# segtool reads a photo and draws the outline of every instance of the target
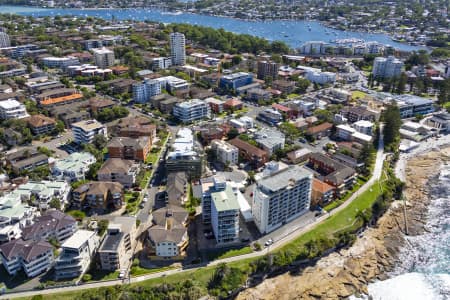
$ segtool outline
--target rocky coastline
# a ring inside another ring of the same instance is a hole
[[[345,299],[353,295],[364,294],[368,293],[367,287],[370,282],[387,279],[391,270],[399,261],[398,253],[405,241],[405,230],[410,235],[417,235],[423,232],[426,220],[427,206],[430,200],[429,195],[429,182],[433,182],[441,164],[450,161],[450,147],[436,151],[429,152],[409,160],[405,169],[406,179],[406,187],[404,191],[404,201],[395,201],[384,215],[380,218],[375,226],[370,228],[349,248],[335,252],[319,260],[316,265],[306,268],[297,276],[286,273],[273,278],[267,279],[258,286],[242,291],[236,299],[245,300],[275,299],[279,300],[296,299]],[[405,214],[407,221],[405,227]]]

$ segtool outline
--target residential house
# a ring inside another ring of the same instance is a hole
[[[231,111],[235,111],[243,109],[244,106],[242,101],[239,100],[235,98],[233,98],[224,102],[223,106],[224,110]]]
[[[147,230],[147,240],[146,244],[151,257],[163,259],[183,259],[186,254],[184,250],[188,247],[189,240],[187,228],[188,224],[188,214],[186,210],[178,206],[169,205],[153,212],[153,217],[152,221],[154,225]]]
[[[130,160],[126,160],[119,158],[109,158],[102,166],[97,173],[97,177],[99,181],[105,181],[118,182],[122,184],[126,188],[131,188],[135,184],[136,178],[138,174],[140,169],[138,164]]]
[[[6,100],[0,101],[0,118],[1,120],[10,119],[17,119],[24,118],[29,116],[24,105],[16,100],[14,99],[8,99]]]
[[[203,126],[200,130],[200,133],[203,144],[209,144],[214,140],[220,140],[226,136],[227,130],[226,126],[214,125],[205,125],[207,126]]]
[[[266,109],[260,112],[259,112],[256,118],[256,119],[260,121],[268,124],[272,126],[276,126],[277,125],[281,122],[283,121],[283,116],[277,111],[273,109]]]
[[[224,101],[222,101],[222,100],[210,97],[211,98],[207,98],[204,100],[210,107],[211,112],[218,114],[222,113],[224,110]]]
[[[365,120],[369,121],[374,122],[378,119],[378,114],[363,107],[359,106],[351,107],[348,106],[341,109],[340,114],[347,119],[351,123],[353,123],[361,120]]]
[[[277,103],[273,103],[275,104],[272,104],[272,108],[285,116],[284,118],[287,119],[294,119],[297,115],[297,111],[289,107]]]
[[[291,81],[283,80],[276,80],[272,82],[272,88],[280,91],[284,94],[292,94],[295,89],[295,82]]]
[[[113,101],[108,99],[95,97],[96,98],[91,98],[89,101],[90,108],[92,112],[92,113],[97,114],[108,108],[110,109],[114,107],[117,104]]]

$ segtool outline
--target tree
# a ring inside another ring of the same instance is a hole
[[[107,142],[107,140],[105,136],[100,134],[98,134],[94,136],[92,143],[96,148],[100,150],[104,148],[106,146]]]
[[[227,138],[230,140],[233,139],[239,135],[239,133],[237,129],[233,127],[232,127],[227,134]]]
[[[401,118],[400,111],[398,107],[395,102],[393,102],[387,106],[382,115],[382,119],[384,122],[383,132],[384,138],[384,143],[388,150],[398,139],[399,137],[399,131],[402,123]]]
[[[49,204],[51,208],[53,208],[59,210],[61,209],[61,202],[58,198],[54,197],[54,199],[53,197]]]
[[[98,223],[98,234],[99,236],[103,236],[103,235],[106,231],[108,227],[109,223],[109,221],[107,220],[100,220]]]
[[[64,132],[65,128],[65,126],[64,122],[63,122],[60,120],[59,119],[56,123],[55,127],[55,131],[56,133],[60,133]]]
[[[405,73],[401,73],[401,74],[397,83],[396,92],[397,94],[401,94],[404,93],[406,84],[407,82],[407,75]]]
[[[308,80],[303,78],[299,78],[296,85],[297,87],[296,92],[299,93],[305,93],[310,85],[312,83]]]
[[[286,137],[292,140],[293,140],[297,139],[300,135],[300,131],[296,128],[294,124],[287,122],[283,122],[279,127],[282,132],[286,135]]]

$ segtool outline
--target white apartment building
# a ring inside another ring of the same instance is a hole
[[[234,165],[238,165],[238,160],[239,152],[238,148],[224,141],[220,140],[213,140],[211,143],[211,147],[213,151],[215,151],[217,161],[218,161],[224,164]]]
[[[63,179],[69,182],[71,182],[85,179],[85,175],[91,165],[95,163],[96,161],[95,157],[91,154],[87,152],[75,152],[66,157],[67,158],[57,160],[53,165],[51,169],[53,176],[58,179]]]
[[[346,141],[355,141],[361,143],[368,143],[372,142],[372,136],[358,131],[352,127],[348,125],[344,124],[339,124],[341,125],[336,126],[336,134],[339,139]]]
[[[0,32],[0,48],[4,48],[12,46],[11,45],[9,35],[5,32]]]
[[[165,89],[171,92],[180,91],[189,89],[189,84],[186,80],[172,76],[167,76],[163,77],[160,77],[153,80],[160,82],[161,89]]]
[[[81,276],[88,268],[91,262],[91,259],[99,246],[99,238],[95,231],[79,230],[61,245],[62,250],[61,254],[56,261],[55,268],[55,276],[57,280],[67,278],[73,278]]]
[[[99,67],[100,68],[105,69],[109,67],[114,65],[115,61],[115,57],[113,51],[103,47],[104,48],[93,49],[94,59],[95,65]]]
[[[20,185],[13,193],[17,193],[23,201],[28,201],[34,199],[33,201],[34,205],[41,209],[49,209],[51,200],[55,198],[59,200],[62,208],[68,201],[68,197],[70,190],[70,186],[67,182],[62,180],[48,181],[43,180],[41,181],[30,181],[25,184]]]
[[[352,124],[353,128],[357,131],[364,134],[368,135],[372,135],[372,133],[374,125],[372,122],[365,120],[361,120]]]
[[[154,70],[166,69],[172,66],[172,62],[171,58],[165,57],[158,57],[153,59],[152,64]]]
[[[137,103],[145,103],[149,101],[151,97],[158,95],[162,93],[161,83],[156,80],[146,79],[142,82],[133,84],[132,88],[133,100]]]
[[[373,64],[373,68],[372,72],[374,77],[377,78],[386,78],[399,77],[402,71],[403,66],[403,62],[400,60],[392,56],[387,57],[389,58],[380,57],[376,57]]]
[[[28,277],[34,277],[49,270],[52,266],[54,261],[53,250],[53,246],[45,241],[24,241],[21,239],[11,241],[0,246],[0,254],[2,261],[2,263],[6,270],[11,275],[15,275],[19,270],[23,269],[27,276]]]
[[[171,57],[172,65],[185,65],[186,61],[185,42],[185,38],[184,34],[176,32],[170,34],[170,39]]]
[[[240,207],[236,196],[233,191],[232,187],[225,183],[225,189],[211,193],[211,224],[217,243],[219,244],[236,242],[239,238],[239,215]]]
[[[324,54],[327,46],[329,46],[330,45],[325,42],[321,41],[311,41],[306,43],[301,46],[300,51],[302,54],[313,55],[317,55]]]
[[[0,119],[17,119],[24,118],[29,116],[24,105],[16,100],[14,99],[7,99],[9,100],[0,101]]]
[[[176,104],[173,109],[173,115],[183,123],[188,123],[210,117],[210,106],[204,101],[197,99],[193,99],[191,100]]]
[[[76,66],[80,65],[79,59],[76,57],[70,56],[66,56],[68,57],[46,57],[42,59],[42,61],[43,65],[49,68],[56,68],[65,69],[69,67],[70,66]]]
[[[84,144],[91,143],[93,140],[95,135],[102,135],[107,137],[107,129],[104,125],[97,121],[93,119],[94,120],[85,120],[71,124],[73,136],[74,138],[74,142],[80,144]]]
[[[308,211],[310,206],[312,180],[313,176],[301,167],[294,165],[263,177],[256,182],[253,198],[252,211],[255,223],[261,233],[268,233],[285,224],[295,219]]]

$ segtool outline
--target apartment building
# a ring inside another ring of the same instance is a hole
[[[17,188],[15,192],[21,195],[22,201],[30,201],[36,206],[40,209],[46,209],[50,208],[50,203],[54,198],[59,199],[62,209],[68,201],[68,197],[70,190],[70,186],[67,182],[62,180],[50,181],[43,180],[41,181],[29,181],[26,183],[21,185]]]
[[[280,131],[266,128],[260,130],[255,133],[255,140],[259,147],[266,151],[268,154],[270,156],[280,149],[283,149],[285,144],[285,135],[282,133]]]
[[[387,57],[389,58],[381,57],[376,57],[374,60],[372,72],[374,78],[388,78],[399,77],[402,71],[403,66],[403,62],[396,58],[392,56]]]
[[[138,164],[130,160],[126,160],[118,158],[109,158],[102,166],[98,171],[97,174],[98,181],[118,182],[122,184],[126,188],[130,188],[134,185],[135,181],[140,169]]]
[[[130,117],[125,119],[121,119],[118,124],[119,135],[123,137],[137,138],[143,136],[151,137],[152,142],[156,137],[156,125],[151,123],[152,120],[142,117]]]
[[[188,192],[188,181],[185,172],[176,172],[172,173],[169,173],[167,177],[166,191],[168,203],[174,205],[183,205],[188,199],[187,190]]]
[[[31,170],[37,167],[44,166],[48,165],[48,161],[49,157],[45,154],[41,154],[36,148],[25,148],[12,153],[6,155],[6,164],[11,167],[16,174],[20,174],[21,172]]]
[[[80,65],[79,59],[76,57],[71,56],[63,57],[57,57],[49,56],[51,57],[46,57],[42,58],[42,64],[47,67],[50,68],[57,68],[65,70],[67,67],[72,66]]]
[[[224,164],[234,165],[238,165],[239,152],[238,148],[224,141],[220,140],[213,140],[211,143],[211,149],[215,152],[217,161],[218,161]]]
[[[188,222],[188,213],[184,208],[172,205],[167,205],[169,206],[157,210],[153,212],[153,225],[147,231],[147,235],[146,244],[151,257],[163,259],[183,259],[186,254],[185,251],[189,242],[189,238],[187,230]]]
[[[240,207],[235,194],[230,186],[225,183],[225,189],[211,193],[211,224],[217,244],[232,243],[238,241],[239,237],[239,213]]]
[[[24,105],[16,100],[14,99],[10,99],[6,100],[0,101],[0,119],[4,120],[7,119],[18,119],[25,118],[29,116]]]
[[[58,210],[49,210],[41,216],[35,219],[33,224],[22,229],[22,238],[26,241],[30,240],[39,241],[44,240],[48,240],[52,238],[56,239],[59,243],[63,242],[75,233],[77,229],[77,222],[74,218],[70,216],[65,214]]]
[[[248,143],[238,138],[236,138],[228,142],[230,143],[230,144],[238,148],[239,152],[240,155],[251,164],[257,168],[261,167],[262,166],[267,162],[268,162],[269,155],[268,155],[267,151],[263,150]]]
[[[310,207],[312,178],[312,174],[298,166],[294,165],[284,169],[275,171],[257,180],[253,195],[252,214],[256,225],[261,233],[268,233],[283,225],[292,221],[308,211]]]
[[[91,50],[93,51],[95,65],[99,67],[100,68],[105,69],[109,67],[114,65],[115,61],[115,57],[113,51],[103,47],[104,48],[99,48]]]
[[[45,241],[24,241],[21,239],[13,240],[2,245],[0,245],[0,254],[2,261],[2,263],[9,275],[16,275],[18,271],[23,270],[27,277],[34,277],[49,270],[52,266],[54,261],[53,250],[53,246]]]
[[[37,209],[36,207],[27,205],[24,199],[19,192],[13,191],[0,197],[0,228],[4,229],[9,226],[12,226],[1,233],[5,236],[1,239],[6,241],[11,239],[11,237],[20,237],[20,230],[24,227],[32,224],[34,215]]]
[[[203,158],[200,154],[195,146],[194,135],[191,129],[187,128],[181,128],[177,133],[176,137],[174,141],[171,146],[171,151],[168,151],[166,158],[166,169],[168,173],[177,172],[186,172],[189,179],[200,178],[202,174],[203,170]]]
[[[132,90],[133,100],[137,103],[144,103],[149,102],[150,98],[161,94],[162,90],[160,82],[156,80],[150,79],[146,79],[142,82],[138,83],[134,83],[132,86]]]
[[[117,182],[94,181],[82,185],[76,189],[72,191],[72,201],[71,203],[73,207],[78,209],[85,208],[102,212],[112,210],[116,210],[122,207],[124,200],[123,185]]]
[[[316,177],[320,180],[334,187],[335,189],[335,196],[338,197],[347,191],[351,189],[356,181],[356,171],[352,168],[345,165],[323,154],[319,153],[311,153],[309,156],[308,166],[317,172]]]
[[[91,154],[87,152],[74,152],[65,158],[56,160],[54,164],[52,165],[51,170],[53,176],[58,179],[63,179],[69,182],[72,182],[85,179],[85,175],[88,171],[91,165],[96,162],[96,158]]]
[[[71,126],[75,144],[87,144],[92,142],[95,135],[102,135],[107,137],[107,130],[106,126],[95,120],[85,120],[80,122],[72,123]]]
[[[1,32],[0,33],[0,48],[6,48],[11,46],[9,35],[5,32],[3,31]]]
[[[280,66],[280,64],[272,61],[268,61],[264,60],[265,61],[258,61],[257,66],[257,78],[261,80],[272,79],[270,80],[275,80],[278,76],[278,70]]]
[[[151,138],[147,136],[135,138],[123,137],[115,137],[110,140],[107,145],[109,157],[112,158],[119,158],[131,160],[141,161],[145,161],[150,151],[152,146],[152,142]]]
[[[72,278],[76,278],[84,274],[84,273],[89,267],[92,258],[99,246],[99,238],[95,231],[79,230],[74,234],[61,245],[62,251],[55,264],[55,278],[58,280]]]
[[[313,178],[312,186],[311,203],[311,207],[315,207],[318,205],[324,205],[334,200],[335,190],[334,192],[334,187],[316,178]]]
[[[253,74],[249,73],[241,72],[236,73],[227,75],[224,75],[220,78],[219,85],[222,88],[232,90],[236,90],[239,88],[250,84],[253,83]]]
[[[98,252],[102,270],[106,270],[113,271],[121,269],[127,266],[132,254],[132,247],[135,242],[136,222],[136,217],[115,217],[113,221],[108,226],[106,236],[100,246]]]
[[[170,40],[171,60],[171,64],[176,66],[178,65],[180,66],[185,65],[186,61],[185,38],[184,34],[176,32],[170,34]]]
[[[36,114],[38,115],[33,115],[28,118],[27,117],[27,122],[31,130],[34,135],[48,134],[52,133],[55,129],[56,125],[56,121],[53,119],[41,114]]]
[[[175,104],[173,108],[173,115],[179,120],[184,123],[189,123],[206,118],[210,118],[210,107],[207,102],[197,99],[193,99],[191,100]]]
[[[172,62],[171,58],[165,57],[158,57],[153,59],[152,64],[153,70],[162,70],[167,69],[172,66]]]

